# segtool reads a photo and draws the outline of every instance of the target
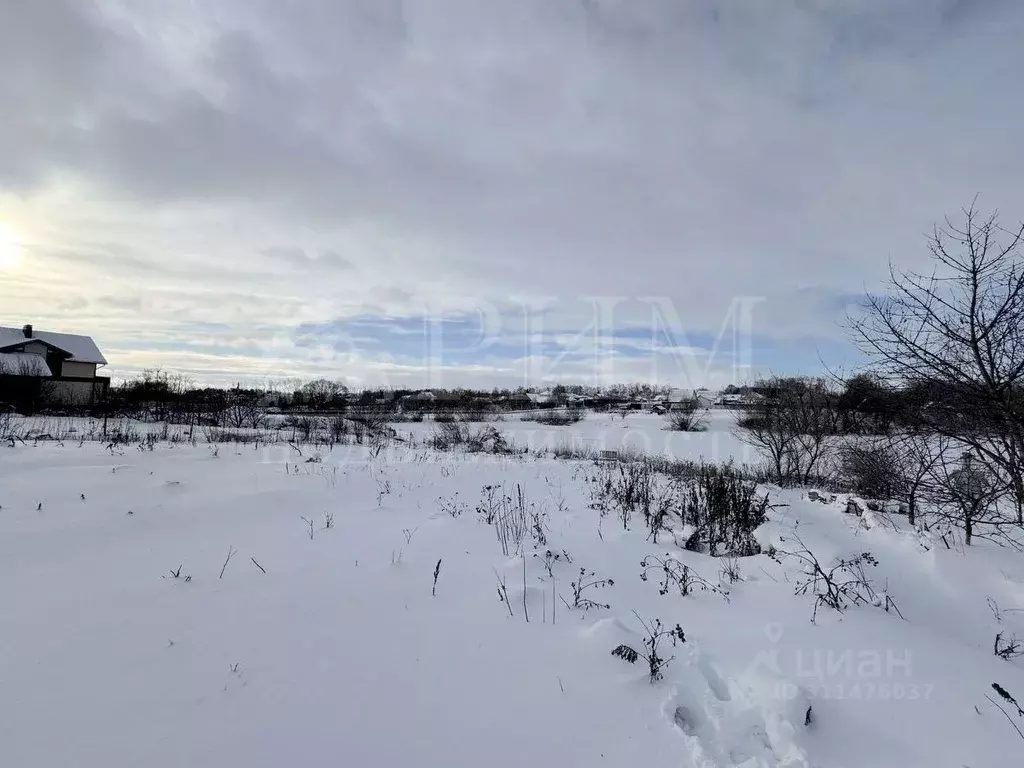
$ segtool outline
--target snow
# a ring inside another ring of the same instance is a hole
[[[639,520],[629,529],[589,508],[588,478],[600,470],[592,462],[444,454],[405,445],[327,449],[157,443],[153,451],[91,443],[38,441],[0,448],[0,741],[2,766],[146,766],[413,765],[435,768],[469,765],[796,767],[1008,766],[1019,764],[1022,741],[986,697],[995,681],[1024,702],[1024,669],[991,653],[995,632],[1024,637],[1024,555],[983,542],[971,547],[908,527],[898,514],[846,515],[846,496],[821,504],[799,490],[766,489],[776,507],[757,538],[783,550],[800,538],[823,563],[869,550],[880,562],[870,575],[897,603],[906,620],[875,606],[856,606],[841,614],[822,608],[812,625],[813,597],[794,594],[802,576],[797,562],[760,555],[740,560],[742,582],[722,585],[730,600],[709,592],[659,595],[658,584],[638,578],[644,555],[670,553],[717,585],[722,561],[683,550],[664,534],[656,547]],[[660,419],[593,417],[569,429],[508,421],[495,424],[525,442],[555,432],[612,447],[640,437],[676,457],[743,458],[726,419],[715,416],[710,433],[688,436],[660,432]],[[525,539],[525,557],[503,555],[493,528],[477,519],[484,485],[517,488],[547,516],[547,546]],[[619,644],[642,647],[637,615],[682,627],[686,635],[659,683],[609,652]],[[552,592],[568,600],[580,567],[615,582],[592,595],[610,609],[569,610]],[[572,556],[554,564],[552,584],[538,556],[548,549]],[[499,576],[508,589],[509,606],[496,597]],[[424,435],[429,424],[399,425]],[[436,597],[430,593],[439,558]]]
[[[95,363],[101,365],[107,365],[106,360],[91,337],[82,335],[33,330],[32,339],[41,341],[66,352],[71,355],[70,361],[75,362]],[[4,327],[0,325],[0,349],[20,344],[29,341],[21,328]]]
[[[0,353],[0,374],[47,377],[52,376],[52,372],[42,356],[30,353],[19,353]]]

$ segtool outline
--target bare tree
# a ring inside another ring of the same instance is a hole
[[[321,378],[309,382],[302,386],[299,392],[309,406],[315,410],[324,410],[330,407],[338,405],[348,390],[344,383]]]
[[[249,428],[256,429],[262,426],[265,418],[265,413],[260,404],[260,392],[253,390],[244,390],[238,385],[229,391],[226,405],[223,415],[225,425],[232,428]]]
[[[761,399],[748,406],[737,425],[739,438],[765,453],[775,481],[781,484],[809,484],[816,476],[829,449],[829,439],[837,433],[839,427],[836,394],[823,379],[807,379],[775,377],[758,382],[753,389],[761,394]]]
[[[953,443],[948,437],[915,429],[881,438],[871,439],[855,439],[842,446],[840,453],[842,461],[842,477],[856,493],[871,499],[898,501],[903,505],[911,525],[916,523],[922,502],[934,500],[936,494],[935,481],[937,468],[948,459]]]
[[[895,486],[895,498],[907,506],[908,521],[912,526],[916,523],[921,502],[927,500],[934,495],[932,480],[935,471],[949,453],[951,442],[946,436],[923,433],[919,431],[911,431],[889,438],[891,453],[892,467],[897,479]]]
[[[935,270],[927,275],[890,269],[890,279],[883,294],[867,296],[863,313],[849,319],[852,333],[859,346],[890,381],[935,395],[914,415],[922,425],[938,433],[963,441],[999,482],[1013,493],[1018,524],[1024,522],[1024,295],[1024,263],[1020,250],[1024,237],[1024,223],[1007,230],[999,224],[996,213],[984,218],[973,205],[963,211],[963,221],[956,224],[948,218],[930,234],[928,244]]]
[[[1002,529],[1009,521],[998,513],[997,502],[1002,492],[994,476],[984,466],[974,462],[972,452],[962,453],[959,457],[951,455],[955,449],[946,452],[937,462],[933,470],[935,495],[934,500],[939,511],[957,522],[964,530],[966,545],[971,545],[975,536],[990,538],[1001,533]]]

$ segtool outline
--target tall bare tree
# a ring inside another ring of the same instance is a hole
[[[915,414],[922,424],[940,434],[963,441],[1015,498],[1018,524],[1024,520],[1024,275],[1021,247],[1024,242],[1024,224],[1004,229],[995,213],[984,217],[973,205],[962,211],[962,221],[948,219],[936,226],[927,240],[934,267],[930,275],[891,268],[885,292],[868,296],[862,313],[849,319],[854,338],[879,371],[896,383],[936,393],[934,399]]]

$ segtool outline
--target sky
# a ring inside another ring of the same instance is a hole
[[[266,382],[325,376],[362,386],[501,386],[642,381],[713,387],[765,373],[852,370],[861,364],[841,327],[845,314],[886,278],[889,264],[927,270],[926,236],[934,222],[972,202],[1015,222],[1023,217],[1020,78],[1024,70],[1024,3],[1012,0],[127,0],[0,0],[0,324],[81,333],[97,339],[116,378],[157,366],[209,383]]]

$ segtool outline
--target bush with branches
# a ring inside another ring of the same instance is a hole
[[[679,407],[669,411],[664,416],[665,428],[671,431],[692,432],[703,432],[707,430],[708,422],[708,410],[700,409],[696,401],[691,401],[683,404]]]
[[[570,406],[563,408],[557,408],[521,415],[521,421],[533,422],[549,426],[568,426],[581,422],[586,416],[586,411],[582,408],[574,406]]]
[[[797,535],[795,539],[799,547],[791,550],[776,549],[772,557],[779,562],[784,558],[793,558],[803,567],[804,578],[796,583],[795,594],[800,595],[812,594],[815,598],[811,621],[815,624],[818,608],[824,606],[841,613],[852,605],[866,604],[884,608],[886,612],[893,611],[903,618],[902,614],[891,597],[886,593],[879,594],[867,574],[865,567],[877,567],[878,561],[868,551],[846,558],[838,558],[830,565],[823,565]]]
[[[867,498],[885,500],[892,499],[899,495],[901,480],[899,469],[893,449],[886,441],[852,443],[844,445],[840,450],[841,474],[843,479],[857,495]]]
[[[587,590],[599,590],[607,587],[614,586],[614,580],[609,578],[598,578],[595,572],[581,568],[577,579],[570,584],[573,594],[573,601],[571,605],[563,600],[568,607],[584,610],[598,608],[609,609],[611,605],[597,602],[586,595]]]
[[[634,611],[635,615],[644,629],[645,634],[642,643],[643,650],[639,651],[622,643],[611,651],[612,655],[634,665],[638,659],[643,659],[647,663],[649,680],[653,685],[664,677],[664,670],[675,657],[662,655],[662,646],[665,641],[671,641],[673,648],[678,644],[685,643],[685,634],[679,623],[667,630],[658,618],[649,622],[644,620]]]
[[[666,552],[665,556],[647,555],[641,562],[642,571],[640,577],[642,581],[647,581],[651,573],[660,573],[660,579],[659,594],[666,595],[673,588],[679,592],[680,596],[687,597],[695,591],[708,591],[722,596],[728,601],[728,592],[718,586],[711,584],[692,568]]]
[[[759,554],[761,549],[754,535],[755,530],[767,520],[769,497],[758,493],[756,483],[747,479],[730,465],[719,467],[708,463],[698,466],[694,478],[687,484],[681,500],[681,518],[683,523],[694,528],[685,545],[688,550],[703,552],[712,556],[747,556]]]

